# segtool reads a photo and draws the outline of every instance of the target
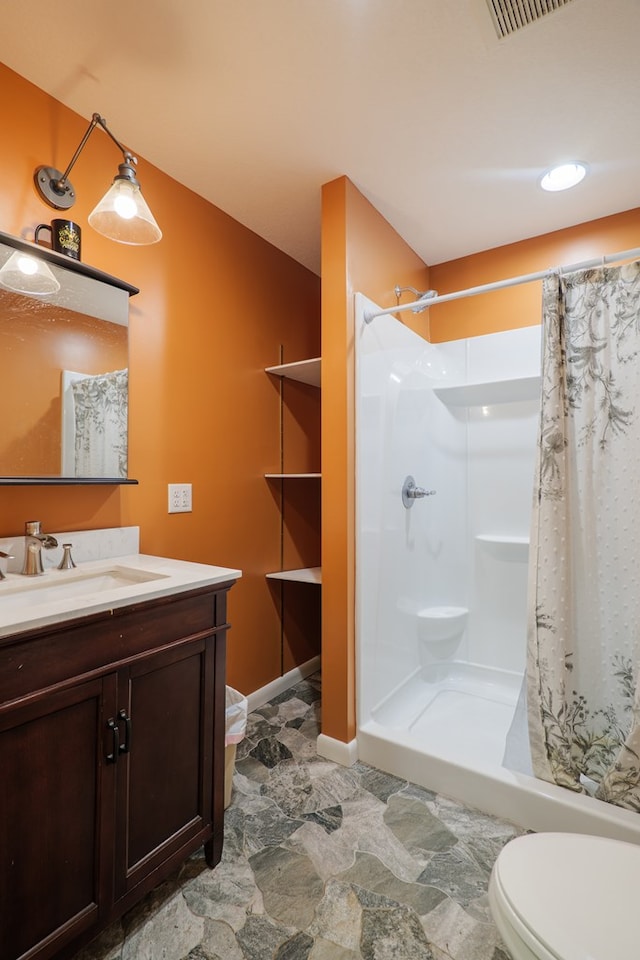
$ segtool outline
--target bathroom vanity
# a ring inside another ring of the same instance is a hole
[[[52,571],[33,585],[17,575],[0,584],[0,956],[5,960],[42,960],[70,955],[166,877],[201,845],[210,868],[218,862],[222,851],[227,594],[241,571],[138,555],[85,564],[73,571]]]

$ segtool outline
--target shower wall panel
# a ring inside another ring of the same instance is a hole
[[[471,338],[466,341],[468,384],[487,385],[469,393],[467,438],[468,490],[469,583],[470,612],[468,630],[469,660],[482,665],[522,673],[525,665],[528,544],[539,406],[540,330],[538,326]]]
[[[420,638],[423,611],[434,606],[451,605],[466,606],[467,545],[465,508],[466,488],[466,429],[433,394],[433,386],[451,376],[463,377],[465,359],[464,344],[431,345],[392,317],[382,317],[366,326],[360,315],[357,325],[357,559],[357,631],[363,645],[358,657],[358,700],[360,714],[369,713],[401,687],[420,669],[426,652]],[[436,493],[415,501],[409,510],[403,506],[401,494],[404,479],[411,475],[419,485]],[[369,301],[359,297],[360,310]]]

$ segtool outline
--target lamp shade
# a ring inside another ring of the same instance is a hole
[[[46,263],[35,256],[16,250],[0,269],[0,283],[5,287],[13,291],[26,294],[41,296],[51,295],[59,291],[60,284]]]
[[[142,194],[137,181],[117,176],[110,188],[88,217],[89,224],[99,233],[108,238],[125,244],[142,245],[158,242],[162,238],[162,233]]]

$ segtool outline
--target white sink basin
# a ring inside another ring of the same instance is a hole
[[[136,586],[153,580],[166,579],[167,575],[123,566],[114,566],[110,568],[87,573],[63,571],[51,571],[41,576],[30,578],[24,578],[24,583],[16,584],[0,583],[0,602],[3,608],[30,607],[34,605],[85,597],[124,587]]]
[[[10,571],[5,580],[0,581],[0,648],[3,637],[40,627],[72,620],[105,611],[110,611],[151,600],[238,579],[242,575],[240,570],[143,554],[124,554],[113,558],[82,562],[73,570],[48,569],[42,576],[27,577]]]

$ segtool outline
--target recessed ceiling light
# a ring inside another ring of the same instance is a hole
[[[540,185],[544,190],[553,192],[568,189],[580,183],[587,173],[587,165],[580,162],[573,162],[560,165],[550,168],[542,177],[540,181]]]

